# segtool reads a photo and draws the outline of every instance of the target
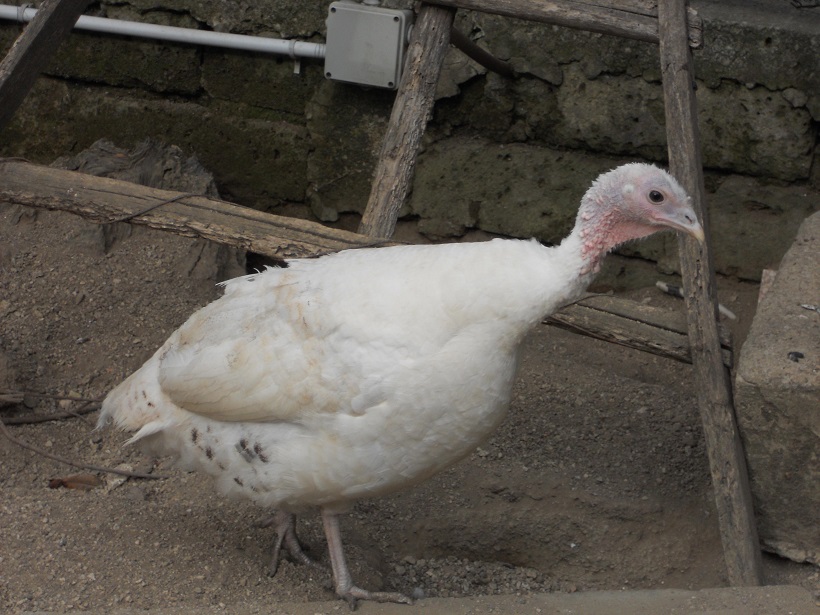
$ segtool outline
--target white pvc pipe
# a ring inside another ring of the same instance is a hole
[[[323,59],[325,55],[325,44],[259,37],[144,23],[87,16],[81,16],[75,24],[76,29],[105,33],[146,38],[197,45],[202,45],[291,56],[291,58],[304,58]],[[7,19],[22,22],[29,22],[36,14],[36,9],[4,5],[0,5],[0,19]]]

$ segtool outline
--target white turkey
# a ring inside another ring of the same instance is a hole
[[[283,545],[296,561],[308,562],[295,533],[295,513],[319,506],[329,547],[336,594],[354,604],[357,599],[410,602],[403,594],[367,591],[354,585],[345,562],[337,517],[357,499],[384,495],[418,483],[458,461],[482,443],[503,419],[509,405],[521,341],[528,329],[544,317],[581,296],[607,252],[623,242],[673,228],[703,240],[703,233],[683,188],[660,168],[633,162],[601,175],[583,197],[574,230],[558,247],[546,247],[535,241],[495,239],[490,242],[356,249],[312,259],[292,259],[284,266],[226,282],[224,296],[193,314],[142,367],[112,391],[105,399],[99,425],[112,421],[120,428],[136,432],[129,442],[140,441],[151,453],[176,455],[182,466],[210,474],[223,494],[241,496],[276,510],[278,538],[274,550],[274,570]]]

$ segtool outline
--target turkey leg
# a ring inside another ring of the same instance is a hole
[[[347,601],[354,610],[358,600],[371,600],[379,602],[394,602],[408,604],[413,604],[412,599],[398,592],[370,592],[354,585],[345,559],[337,514],[322,509],[322,517],[328,545],[336,591],[337,595]]]
[[[309,565],[319,567],[319,565],[306,555],[298,539],[296,532],[296,518],[294,514],[282,511],[276,511],[274,518],[274,522],[276,526],[277,539],[274,545],[272,559],[269,571],[269,576],[274,576],[277,571],[280,559],[282,546],[284,546],[294,562],[305,565]]]

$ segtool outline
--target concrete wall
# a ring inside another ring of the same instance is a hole
[[[746,455],[761,542],[769,550],[799,562],[807,561],[820,566],[820,531],[817,512],[820,508],[820,417],[818,363],[820,352],[820,319],[816,313],[806,309],[820,294],[820,212],[810,217],[802,224],[795,242],[784,257],[773,283],[758,307],[751,329],[739,355],[735,383],[735,408]]]
[[[75,33],[9,126],[0,135],[0,153],[43,162],[82,150],[103,136],[126,148],[149,135],[196,154],[216,178],[223,197],[259,208],[353,227],[366,202],[372,171],[392,103],[393,93],[324,81],[321,64],[305,62],[297,76],[289,59]],[[639,159],[664,162],[666,150],[659,62],[655,45],[468,12],[458,12],[457,27],[519,71],[514,80],[488,73],[455,50],[448,55],[433,119],[419,163],[413,196],[404,213],[431,239],[457,237],[473,229],[557,241],[568,231],[581,193],[597,173],[621,161]],[[801,221],[820,204],[820,166],[817,162],[820,115],[820,9],[800,9],[779,0],[702,0],[693,3],[705,20],[705,48],[695,54],[701,129],[718,270],[752,279],[784,254]],[[100,5],[99,14],[117,18],[324,42],[326,3],[284,0],[226,3],[216,0],[132,0]],[[631,250],[674,270],[675,240],[661,237]],[[20,31],[16,24],[0,26],[0,46],[7,48]]]

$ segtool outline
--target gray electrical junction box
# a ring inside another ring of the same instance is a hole
[[[409,32],[413,21],[413,12],[409,10],[388,9],[345,0],[340,0],[330,4],[327,22],[327,34],[324,71],[328,79],[392,89],[397,89],[402,70]]]

